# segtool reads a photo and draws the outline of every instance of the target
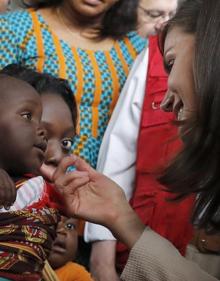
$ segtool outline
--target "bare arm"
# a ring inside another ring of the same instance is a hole
[[[92,243],[92,249],[90,259],[90,270],[94,279],[100,281],[120,281],[120,279],[116,271],[115,265],[115,261],[116,241],[114,240],[104,240],[102,241],[97,241]]]

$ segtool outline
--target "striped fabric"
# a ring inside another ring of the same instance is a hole
[[[38,202],[42,199],[46,191],[46,187],[44,179],[40,176],[32,178],[28,180],[23,181],[20,185],[16,185],[17,191],[16,201],[14,203],[10,208],[9,210],[5,210],[4,208],[0,209],[0,213],[14,211],[21,210]]]
[[[100,144],[109,119],[116,103],[120,92],[125,82],[132,64],[137,55],[143,50],[148,41],[139,37],[136,32],[130,32],[122,40],[117,40],[109,51],[93,51],[69,46],[65,41],[59,39],[55,33],[49,27],[39,12],[29,10],[24,11],[17,11],[0,16],[0,68],[10,63],[23,63],[41,72],[46,72],[67,79],[70,83],[72,89],[78,104],[80,114],[79,127],[79,134],[75,139],[73,150],[76,154],[80,155],[95,167]]]
[[[0,278],[3,277],[8,278],[11,280],[21,280],[19,277],[22,273],[26,273],[24,280],[42,280],[41,275],[44,266],[44,262],[48,256],[51,249],[52,243],[55,238],[55,229],[59,219],[59,215],[57,207],[58,203],[54,201],[57,199],[53,191],[53,187],[46,183],[40,175],[39,177],[27,178],[23,179],[16,183],[17,193],[16,201],[12,207],[8,210],[0,209]]]

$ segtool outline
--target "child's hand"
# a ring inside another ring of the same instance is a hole
[[[41,174],[47,181],[52,182],[53,175],[56,169],[56,167],[47,165],[43,163],[40,169]]]
[[[5,209],[9,209],[11,205],[15,202],[16,198],[16,189],[15,185],[13,181],[5,170],[1,169],[0,170],[0,205],[1,209],[3,206]]]

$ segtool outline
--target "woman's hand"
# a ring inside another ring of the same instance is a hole
[[[116,237],[120,239],[129,246],[133,246],[133,245],[141,234],[144,228],[143,224],[139,220],[127,201],[123,190],[114,182],[105,176],[99,173],[92,168],[84,161],[80,158],[75,156],[71,156],[63,159],[53,176],[54,183],[58,191],[63,195],[66,206],[67,215],[78,217],[88,221],[104,225],[110,229]],[[67,168],[72,165],[76,167],[76,171],[66,173]]]
[[[121,201],[127,203],[124,193],[118,185],[103,175],[97,172],[83,160],[76,156],[71,156],[65,158],[60,164],[53,176],[53,180],[58,191],[63,195],[66,202],[69,215],[74,215],[93,222],[103,224],[108,224],[108,221],[112,219],[111,217],[116,215],[112,209],[118,210]],[[75,165],[76,171],[66,173],[67,168],[72,165]]]

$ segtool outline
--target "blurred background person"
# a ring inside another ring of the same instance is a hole
[[[138,10],[138,32],[142,37],[146,37],[151,35],[155,35],[161,30],[164,25],[164,23],[174,16],[175,12],[177,8],[178,1],[176,0],[141,0],[139,1]]]

